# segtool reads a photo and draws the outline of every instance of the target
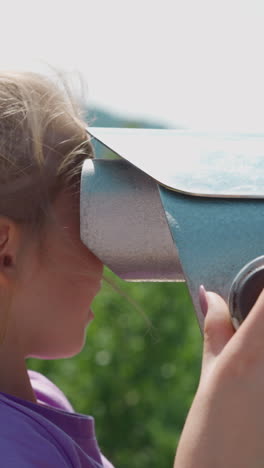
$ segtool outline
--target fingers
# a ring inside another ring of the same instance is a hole
[[[234,334],[234,330],[226,303],[220,296],[212,292],[207,292],[206,297],[208,305],[208,309],[204,324],[204,340],[203,363],[202,368],[203,374],[221,352]]]
[[[225,347],[230,357],[232,355],[234,360],[244,369],[248,366],[263,365],[264,351],[264,290],[263,290],[247,317],[236,332],[233,327],[227,306],[223,299],[218,295],[212,292],[207,292],[206,297],[208,304],[208,310],[204,324],[204,345],[202,369],[202,377],[207,372],[216,361],[217,358]],[[232,342],[229,343],[228,350],[226,346],[233,336]]]
[[[236,340],[240,342],[241,352],[246,353],[250,353],[251,357],[253,357],[255,353],[257,358],[261,353],[263,359],[264,353],[264,291],[263,289],[256,302],[246,318],[239,328],[236,333]]]

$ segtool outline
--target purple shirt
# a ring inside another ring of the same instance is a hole
[[[37,399],[37,404],[0,392],[0,454],[1,466],[8,468],[16,467],[23,468],[46,468],[50,467],[63,468],[114,468],[102,455],[97,444],[94,427],[94,421],[92,417],[76,413],[63,393],[49,379],[34,371],[28,371],[32,387]]]

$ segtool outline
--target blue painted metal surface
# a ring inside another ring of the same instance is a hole
[[[179,256],[186,281],[197,313],[200,326],[203,326],[203,317],[199,307],[198,296],[199,285],[204,283],[205,289],[220,293],[227,301],[232,281],[239,271],[245,264],[264,253],[264,201],[260,200],[238,199],[214,199],[189,196],[176,193],[159,186],[162,201],[169,225]]]

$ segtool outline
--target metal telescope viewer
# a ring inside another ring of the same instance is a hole
[[[199,305],[198,295],[200,283],[207,289],[217,292],[228,302],[233,323],[236,329],[245,318],[264,286],[264,134],[234,134],[193,132],[182,130],[164,130],[88,128],[89,134],[117,154],[121,159],[87,159],[83,165],[81,183],[80,216],[80,229],[82,242],[106,265],[121,278],[130,281],[186,281],[195,309],[201,330],[204,318]]]

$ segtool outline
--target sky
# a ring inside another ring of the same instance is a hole
[[[18,0],[0,0],[1,11],[0,46],[0,68],[25,69],[46,72],[46,64],[64,71],[68,77],[80,73],[87,89],[88,103],[131,118],[146,118],[166,125],[191,129],[262,132],[264,127],[264,73],[263,56],[264,34],[264,2],[260,0],[112,0]]]

